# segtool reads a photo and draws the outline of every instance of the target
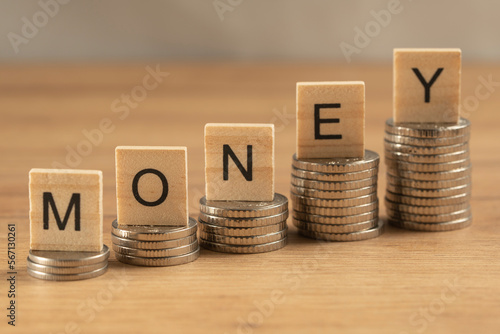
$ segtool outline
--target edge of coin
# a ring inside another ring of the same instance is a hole
[[[110,250],[107,245],[103,244],[103,248],[100,253],[94,252],[71,252],[49,251],[29,250],[28,258],[34,263],[46,266],[63,267],[73,267],[78,266],[89,265],[102,262],[108,259],[110,254]],[[71,258],[71,256],[77,255],[79,253],[84,253],[89,256],[83,256],[79,259],[75,258]],[[57,257],[63,255],[69,255],[70,259],[57,259]]]

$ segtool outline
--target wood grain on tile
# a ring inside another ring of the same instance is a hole
[[[461,49],[394,49],[394,89],[394,122],[433,123],[458,123],[459,117],[459,109],[461,90]]]
[[[72,251],[82,251],[97,252],[101,251],[103,243],[103,205],[102,201],[103,193],[102,171],[82,170],[40,169],[32,169],[29,174],[30,206],[30,249],[35,250]]]
[[[186,226],[188,222],[187,189],[187,147],[139,146],[118,146],[116,150],[116,182],[117,204],[117,215],[118,223],[124,225],[153,225]]]
[[[355,158],[364,156],[365,87],[363,82],[298,82],[296,96],[297,122],[297,155],[298,159],[323,158]]]
[[[205,125],[205,163],[206,195],[208,200],[263,201],[272,201],[274,197],[274,124],[212,124]]]

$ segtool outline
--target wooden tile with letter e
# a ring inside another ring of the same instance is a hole
[[[457,124],[459,120],[460,86],[461,74],[461,49],[394,49],[394,123],[444,123]]]
[[[119,225],[153,225],[176,226],[187,226],[188,222],[187,183],[187,147],[147,146],[118,146],[116,150],[116,182],[117,204],[117,220]]]
[[[364,156],[364,131],[365,109],[365,87],[364,82],[298,82],[296,96],[297,120],[297,157],[301,159],[322,158],[356,158]]]
[[[102,226],[103,222],[102,185],[102,172],[89,170],[39,169],[32,169],[29,174],[30,210],[30,250],[69,251],[100,252],[103,246]]]
[[[274,124],[205,124],[205,156],[206,194],[207,200],[240,201],[272,201],[274,197]]]

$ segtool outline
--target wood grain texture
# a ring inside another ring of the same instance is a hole
[[[4,65],[0,67],[1,152],[0,253],[2,275],[6,272],[6,239],[8,222],[17,224],[18,314],[17,333],[64,333],[76,326],[80,333],[239,333],[296,333],[327,332],[356,333],[500,333],[500,238],[499,234],[500,166],[498,131],[500,95],[496,86],[488,98],[478,98],[478,108],[465,108],[472,123],[471,153],[473,164],[473,226],[464,230],[445,233],[420,233],[391,228],[380,238],[356,243],[323,243],[299,237],[290,223],[289,246],[277,252],[255,255],[228,255],[203,250],[197,262],[172,268],[144,268],[120,264],[111,255],[109,272],[101,277],[86,281],[64,283],[44,282],[27,276],[26,267],[29,239],[28,173],[30,169],[51,167],[54,162],[66,165],[67,146],[73,149],[86,138],[82,131],[98,128],[103,119],[109,120],[101,144],[92,146],[92,152],[82,157],[75,168],[103,170],[104,180],[104,243],[110,246],[110,225],[116,214],[114,148],[119,145],[176,145],[189,147],[189,213],[196,217],[199,199],[204,193],[203,127],[208,122],[274,123],[276,130],[276,191],[289,195],[291,159],[295,149],[295,86],[297,81],[360,80],[366,81],[366,148],[382,153],[384,121],[392,115],[392,65],[272,64],[161,64],[160,69],[169,73],[156,89],[147,91],[147,97],[127,109],[116,110],[116,100],[142,84],[147,64],[70,66]],[[463,98],[475,99],[475,89],[490,79],[500,81],[500,66],[475,66],[464,64],[462,76]],[[6,280],[2,276],[0,288],[3,317],[8,300]],[[385,192],[385,166],[380,164],[379,195]],[[13,332],[4,319],[0,326],[2,333]],[[381,217],[386,218],[385,210],[381,202]]]

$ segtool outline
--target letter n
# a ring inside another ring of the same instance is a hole
[[[247,168],[245,169],[242,164],[233,151],[229,145],[225,144],[223,147],[223,180],[226,181],[229,179],[229,156],[231,158],[244,177],[248,181],[252,181],[253,177],[253,164],[252,145],[247,145]]]

